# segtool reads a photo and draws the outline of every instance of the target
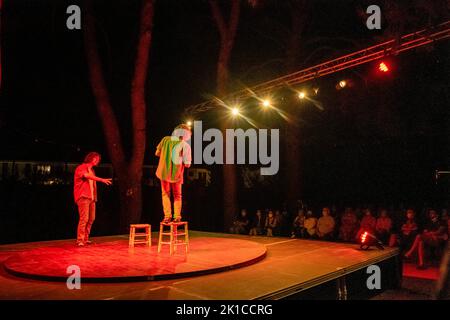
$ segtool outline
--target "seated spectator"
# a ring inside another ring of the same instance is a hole
[[[358,239],[363,232],[368,232],[373,235],[375,235],[376,225],[376,218],[372,215],[372,211],[368,208],[364,211],[364,215],[361,221],[359,230],[356,238]]]
[[[427,222],[424,230],[421,234],[417,235],[412,246],[409,251],[405,254],[405,258],[409,259],[416,250],[418,254],[418,269],[425,269],[424,258],[424,251],[425,247],[430,248],[437,248],[444,244],[447,239],[448,241],[447,226],[443,221],[439,219],[437,212],[431,208],[428,213],[429,220]]]
[[[330,215],[330,211],[328,207],[324,207],[322,211],[322,217],[319,218],[317,222],[317,237],[321,240],[332,240],[335,226],[335,222],[334,218]]]
[[[339,230],[339,236],[338,236],[341,241],[350,242],[355,241],[357,232],[358,232],[359,226],[359,222],[357,217],[352,208],[346,208],[341,218],[341,224]]]
[[[283,232],[284,231],[286,222],[285,222],[284,218],[281,214],[280,210],[276,210],[275,212],[276,226],[273,232],[275,236],[282,236],[284,235]]]
[[[262,235],[264,230],[264,224],[265,222],[263,218],[261,210],[257,210],[256,212],[256,216],[254,218],[252,222],[250,231],[249,235],[254,235],[254,236],[258,235]]]
[[[304,227],[306,231],[305,233],[305,237],[308,238],[314,238],[316,237],[317,225],[317,218],[315,217],[314,216],[312,211],[311,210],[307,210],[306,219],[305,217]]]
[[[241,212],[240,216],[233,222],[233,226],[230,229],[230,233],[237,234],[248,234],[249,219],[248,218],[246,209],[242,209]]]
[[[415,211],[412,209],[408,209],[406,212],[406,222],[402,225],[398,239],[399,244],[402,252],[409,249],[412,245],[415,239],[418,234],[418,226],[415,220]]]
[[[376,221],[376,236],[382,243],[387,244],[391,244],[390,240],[392,228],[392,221],[390,217],[388,215],[387,210],[383,209],[381,211],[380,209],[380,214]]]
[[[277,226],[277,221],[274,215],[272,210],[269,210],[269,212],[266,219],[265,226],[265,231],[267,236],[273,236],[273,232],[274,230]]]
[[[305,216],[304,211],[303,209],[299,209],[297,215],[292,223],[291,238],[299,237],[297,238],[303,238],[305,237],[305,233],[306,231],[304,226],[305,220]]]

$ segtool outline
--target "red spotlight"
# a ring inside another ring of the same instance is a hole
[[[384,62],[380,62],[378,68],[379,71],[386,73],[390,71],[390,69],[388,65]]]
[[[369,249],[370,246],[375,246],[379,249],[384,251],[384,247],[382,243],[373,235],[366,231],[360,235],[360,247],[362,250],[366,250]]]
[[[365,243],[368,233],[366,232],[364,232],[361,236],[361,243]]]

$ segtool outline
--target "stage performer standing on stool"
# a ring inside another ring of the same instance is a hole
[[[107,185],[112,185],[112,179],[104,179],[96,176],[93,167],[98,165],[101,159],[100,153],[91,152],[86,155],[83,163],[76,168],[74,176],[74,200],[78,207],[79,216],[79,220],[77,232],[77,246],[83,246],[86,244],[90,244],[89,236],[92,225],[95,219],[95,215],[97,196],[97,188],[96,181],[101,182]]]
[[[162,201],[164,216],[164,223],[170,222],[172,218],[172,212],[170,196],[172,190],[174,201],[174,222],[181,222],[182,196],[182,190],[184,167],[189,168],[191,164],[191,146],[186,142],[190,140],[192,133],[190,127],[184,124],[177,126],[171,136],[167,136],[162,139],[158,145],[155,155],[159,157],[159,163],[157,168],[156,175],[161,180]]]

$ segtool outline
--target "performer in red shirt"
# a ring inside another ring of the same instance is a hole
[[[89,236],[92,225],[95,219],[95,204],[97,200],[97,187],[96,182],[98,181],[108,185],[112,185],[112,179],[104,179],[96,176],[93,167],[98,165],[101,158],[100,154],[91,151],[85,158],[83,163],[76,168],[74,176],[74,200],[78,207],[79,215],[79,222],[77,232],[77,242],[78,246],[83,246],[86,244],[90,244]]]

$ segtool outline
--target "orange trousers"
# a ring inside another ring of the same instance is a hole
[[[164,218],[168,219],[172,218],[172,212],[170,194],[172,190],[174,201],[174,218],[177,219],[177,218],[181,219],[182,199],[182,182],[173,183],[161,180],[162,202],[164,214]]]

